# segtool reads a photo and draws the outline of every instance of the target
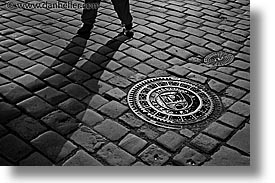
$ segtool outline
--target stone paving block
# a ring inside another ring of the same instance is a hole
[[[190,73],[190,71],[183,66],[174,65],[174,66],[168,69],[167,72],[168,72],[177,76],[182,77],[183,77]]]
[[[175,152],[178,148],[184,144],[185,138],[178,134],[172,131],[167,131],[167,132],[156,139],[158,143],[162,144],[163,146],[167,148],[171,151]]]
[[[218,120],[222,122],[235,128],[238,128],[243,122],[244,124],[245,118],[243,117],[230,112],[227,112],[221,116]]]
[[[111,71],[114,71],[122,67],[123,66],[115,61],[106,61],[108,62],[103,62],[105,63],[101,64],[102,67],[107,69]]]
[[[225,42],[226,40],[216,35],[208,34],[207,33],[204,37],[204,38],[209,40],[210,41],[214,42],[221,45],[221,44]]]
[[[85,86],[93,92],[95,93],[102,94],[111,89],[112,89],[112,86],[104,82],[100,81],[96,79],[92,79],[87,81],[83,84]]]
[[[11,134],[8,134],[0,139],[0,154],[8,159],[13,162],[16,162],[20,160],[32,151],[32,148],[27,144],[23,141],[15,136]]]
[[[236,80],[236,78],[232,76],[221,72],[217,72],[217,71],[212,70],[205,73],[205,74],[209,76],[222,81],[226,83],[230,83]]]
[[[158,60],[158,59],[153,58],[145,62],[148,64],[159,69],[163,69],[161,70],[167,69],[170,65],[166,63],[165,62],[165,61]]]
[[[50,76],[54,74],[55,72],[47,67],[41,64],[37,64],[25,70],[26,71],[31,73],[39,78],[43,79]]]
[[[19,165],[22,166],[52,166],[53,164],[52,162],[45,157],[39,153],[37,152],[32,153],[31,155],[24,159],[19,162]]]
[[[8,121],[17,117],[21,114],[20,110],[10,104],[9,104],[5,102],[0,102],[0,117],[1,115],[0,121],[2,124],[5,123],[9,122]]]
[[[227,143],[227,144],[240,150],[246,153],[250,154],[250,125],[248,124],[246,124],[245,127],[238,131],[237,132]]]
[[[68,98],[68,96],[64,93],[57,90],[51,87],[47,87],[35,93],[43,99],[50,103],[50,104],[55,105],[59,103],[64,101],[64,100]]]
[[[245,91],[231,86],[227,88],[225,92],[225,95],[228,96],[238,99],[242,98],[246,93],[246,91]]]
[[[222,37],[233,41],[236,42],[240,42],[245,41],[246,38],[242,36],[228,32],[225,32],[221,34]]]
[[[31,96],[31,93],[22,87],[14,83],[10,83],[8,84],[7,84],[0,86],[0,93],[11,102],[14,103],[16,103],[25,99],[30,96]]]
[[[250,104],[250,94],[248,94],[244,96],[241,100],[246,102]]]
[[[125,67],[122,68],[116,71],[119,75],[126,77],[124,78],[129,78],[131,76],[135,74],[136,73],[131,70]]]
[[[23,85],[31,91],[36,91],[44,87],[45,87],[46,84],[42,81],[36,77],[32,75],[28,74],[27,74],[25,75],[24,75],[20,77],[15,79],[15,81]]]
[[[214,43],[208,43],[205,47],[217,52],[218,51],[220,51],[224,48]]]
[[[102,166],[102,164],[97,160],[93,157],[84,151],[82,150],[79,151],[73,156],[66,161],[63,165],[64,166]]]
[[[119,76],[116,76],[112,78],[108,81],[109,83],[114,85],[118,87],[125,88],[129,86],[130,84],[131,86],[131,82],[123,77]]]
[[[72,115],[75,115],[85,109],[85,108],[84,104],[81,103],[75,99],[71,98],[70,98],[65,101],[59,104],[59,105],[57,106],[66,112]]]
[[[245,80],[237,79],[239,80],[236,80],[233,84],[236,86],[240,87],[249,91],[250,89],[250,82]]]
[[[206,159],[206,157],[198,152],[188,147],[184,147],[180,152],[180,153],[176,155],[173,159],[173,161],[177,164],[185,166],[197,166],[204,162]]]
[[[213,90],[217,92],[221,92],[223,90],[228,86],[224,84],[213,79],[211,79],[208,83],[209,87]]]
[[[68,78],[69,78],[75,82],[79,83],[83,83],[92,77],[88,74],[78,69],[73,69],[71,73],[69,75],[68,73]]]
[[[50,105],[41,99],[35,96],[32,97],[23,101],[19,103],[18,104],[19,107],[23,109],[27,112],[30,113],[33,117],[38,118],[39,118],[45,115],[54,110],[54,108]]]
[[[134,48],[130,48],[126,50],[125,53],[139,60],[143,61],[149,59],[151,56],[146,53]]]
[[[77,99],[80,100],[84,99],[85,97],[89,95],[89,91],[85,89],[85,88],[78,84],[70,83],[72,84],[69,84],[62,88],[60,89],[62,90],[72,97]]]
[[[45,79],[45,81],[46,81],[51,85],[56,88],[60,88],[64,86],[65,85],[69,84],[70,82],[67,78],[60,74],[55,74],[55,75],[48,77],[50,78]]]
[[[2,125],[0,125],[0,137],[1,137],[7,134],[8,132],[8,130]]]
[[[51,45],[43,41],[39,40],[34,40],[36,41],[33,41],[27,45],[36,49],[43,50],[41,49],[45,49],[45,48],[50,46]]]
[[[209,68],[205,67],[195,64],[191,63],[188,63],[183,66],[190,70],[194,72],[201,73],[205,72],[209,70]]]
[[[66,75],[72,71],[73,67],[65,63],[62,63],[58,65],[53,67],[53,69],[61,74]]]
[[[242,47],[244,46],[241,44],[236,43],[232,41],[226,41],[226,42],[222,44],[222,46],[236,51],[240,50],[241,46]]]
[[[203,47],[201,47],[196,45],[192,45],[186,48],[187,50],[203,57],[204,57],[212,52],[210,50]]]
[[[236,69],[232,67],[220,67],[216,70],[227,74],[231,74],[236,71]]]
[[[36,147],[38,149],[46,156],[52,161],[55,163],[59,162],[61,160],[69,155],[72,151],[76,149],[76,146],[74,145],[69,141],[68,141],[64,138],[55,132],[51,131],[47,131],[39,136],[35,139],[31,141],[32,145]]]
[[[129,134],[121,140],[119,144],[119,146],[128,152],[134,155],[136,154],[142,149],[146,146],[147,142],[139,137],[133,134]]]
[[[109,143],[102,148],[102,149],[97,152],[98,157],[99,156],[103,159],[109,164],[112,166],[128,166],[133,163],[136,159],[136,158],[131,155],[123,150],[119,148],[119,147],[112,143]]]
[[[108,98],[109,96],[109,98],[118,100],[118,101],[125,97],[127,94],[123,91],[118,88],[114,88],[105,93]]]
[[[249,166],[250,164],[250,158],[242,155],[236,151],[227,147],[223,146],[222,146],[220,150],[212,156],[211,160],[205,163],[204,166]]]
[[[99,95],[95,94],[96,95],[89,96],[84,99],[83,102],[87,103],[89,106],[95,109],[96,109],[109,102],[108,100]]]
[[[242,102],[236,102],[236,103],[232,105],[229,109],[229,110],[241,115],[247,117],[250,115],[250,105],[246,104]]]
[[[184,60],[189,58],[190,57],[194,55],[190,52],[184,49],[179,48],[174,46],[173,46],[166,50],[168,52],[172,55],[179,57],[182,59],[184,59]]]
[[[180,129],[180,134],[185,136],[186,137],[191,138],[195,133],[192,131],[188,129],[182,129],[181,131]]]
[[[41,57],[38,59],[36,61],[48,67],[53,67],[61,63],[60,61],[55,58],[48,56],[45,56]]]
[[[100,71],[92,75],[94,76],[94,77],[100,80],[106,81],[110,79],[115,76],[114,74],[106,70],[102,70],[104,71]]]
[[[223,97],[221,97],[221,100],[225,108],[228,108],[229,107],[237,101],[231,98]]]
[[[155,70],[155,69],[148,65],[143,63],[141,63],[137,65],[133,68],[135,69],[139,72],[143,74],[147,75]]]
[[[190,45],[191,45],[191,43],[187,41],[186,41],[182,38],[171,37],[171,38],[166,41],[169,42],[171,44],[176,46],[180,48],[184,48]],[[173,36],[175,36],[174,34]],[[187,37],[187,34],[186,35]]]
[[[93,110],[89,109],[86,109],[86,110],[82,112],[77,115],[77,119],[78,119],[88,126],[90,126],[91,127],[104,120],[104,118],[99,114]]]
[[[21,54],[28,58],[32,60],[35,60],[43,56],[43,55],[44,54],[39,51],[32,49],[27,49],[20,52],[20,54]]]
[[[141,153],[140,153],[139,157],[144,161],[149,164],[153,166],[160,166],[167,162],[171,154],[170,154],[159,147],[157,145],[153,144],[148,147]]]
[[[163,51],[162,51],[158,50],[160,51],[156,51],[150,54],[152,55],[152,56],[160,60],[163,60],[164,61],[170,58],[171,56],[171,55],[166,53]]]
[[[105,104],[99,108],[99,111],[104,114],[112,118],[116,118],[118,117],[128,110],[128,107],[127,107],[120,103],[116,101],[112,100],[112,101],[106,104]]]
[[[68,136],[71,140],[78,144],[88,151],[92,153],[96,151],[105,144],[107,140],[103,137],[88,127],[87,126],[83,126]]]
[[[215,138],[221,139],[222,140],[226,140],[230,135],[233,131],[233,129],[225,126],[215,122],[211,124],[204,130],[202,131],[209,135]]]
[[[139,73],[136,74],[129,77],[129,80],[133,82],[137,82],[145,79],[146,77],[146,75]]]
[[[34,65],[36,63],[26,58],[21,57],[17,57],[17,58],[10,60],[9,63],[15,66],[20,68],[21,69],[25,69],[29,67]]]
[[[41,125],[39,121],[30,117],[25,115],[21,115],[21,116],[11,121],[7,124],[7,127],[18,134],[24,139],[27,140],[31,140],[43,132],[47,130],[47,129],[45,126]]]
[[[184,39],[192,43],[200,46],[204,46],[208,41],[202,38],[197,37],[192,35],[191,35],[186,38]]]
[[[104,136],[113,141],[115,141],[121,139],[124,135],[128,133],[129,130],[123,126],[116,122],[112,120],[108,119],[106,119],[100,124],[94,127],[95,130]]]
[[[0,70],[0,74],[11,79],[13,79],[24,74],[25,73],[20,70],[12,66],[7,66],[9,67],[6,67]]]
[[[141,62],[136,59],[131,57],[126,57],[124,58],[120,60],[119,59],[119,63],[120,63],[128,67],[132,67],[138,64],[139,62]]]
[[[141,127],[144,123],[144,122],[133,114],[131,113],[127,113],[122,116],[118,118],[121,120],[125,123],[134,128],[137,128]]]
[[[250,64],[246,62],[239,60],[237,60],[230,64],[231,66],[236,67],[240,69],[246,70],[246,69],[250,68]]]
[[[156,139],[159,135],[159,133],[153,130],[146,126],[142,126],[139,130],[139,132],[143,135],[144,135],[148,138],[152,140]]]
[[[243,79],[250,80],[250,73],[248,72],[242,71],[238,71],[234,73],[233,76],[235,76],[239,77]]]
[[[57,111],[55,111],[43,117],[41,120],[46,124],[56,131],[63,135],[65,135],[74,130],[80,125],[77,121],[77,120],[73,118],[67,114],[59,110]]]
[[[212,152],[218,147],[219,143],[218,141],[212,138],[201,133],[195,137],[190,143],[195,146],[202,150],[203,151],[207,153],[211,153]]]
[[[204,35],[206,33],[204,31],[196,29],[191,27],[187,27],[187,28],[183,30],[183,32],[187,32],[186,33],[194,35],[200,37]]]

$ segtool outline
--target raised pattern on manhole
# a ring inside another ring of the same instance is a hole
[[[222,66],[227,65],[233,62],[234,58],[234,56],[232,54],[221,51],[217,52],[215,52],[211,53],[204,58],[204,63],[210,65],[218,66]]]
[[[203,86],[199,84],[179,78],[169,77],[158,77],[144,80],[133,86],[128,93],[127,99],[131,110],[142,119],[152,124],[167,128],[179,129],[184,127],[184,126],[201,122],[217,116],[221,112],[222,106],[220,99],[212,92]]]

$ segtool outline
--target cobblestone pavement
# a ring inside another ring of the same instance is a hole
[[[132,40],[119,35],[122,29],[110,0],[103,0],[100,7],[95,28],[88,40],[74,36],[80,25],[81,9],[21,9],[7,10],[1,0],[0,21],[0,53],[1,57],[0,68],[0,165],[117,165],[128,166],[159,165],[166,166],[189,165],[209,166],[218,165],[249,165],[250,161],[249,132],[250,124],[249,77],[250,63],[249,56],[250,42],[249,0],[131,0],[131,10],[134,18],[135,34]],[[223,104],[223,111],[220,117],[204,129],[199,131],[190,129],[172,130],[156,127],[141,120],[130,111],[126,99],[127,93],[134,84],[143,79],[158,76],[173,76],[189,79],[207,86],[220,97]],[[207,54],[221,50],[231,53],[235,56],[234,62],[227,66],[213,67],[200,63]],[[21,3],[29,0],[20,0]]]

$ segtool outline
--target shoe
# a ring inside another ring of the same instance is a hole
[[[130,38],[132,38],[134,36],[134,32],[132,26],[132,22],[131,24],[125,25],[123,31],[124,35],[125,35]]]
[[[82,26],[77,32],[78,35],[86,35],[90,34],[93,27],[93,25],[85,24],[82,25]]]

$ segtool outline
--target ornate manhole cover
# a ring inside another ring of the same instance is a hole
[[[231,54],[225,52],[219,51],[221,52],[215,52],[208,55],[204,58],[204,63],[210,65],[218,66],[222,66],[230,64],[234,60],[234,56]]]
[[[178,129],[186,125],[194,124],[215,116],[221,111],[221,103],[218,97],[212,92],[203,86],[199,84],[178,78],[168,77],[160,77],[156,78],[152,78],[139,82],[130,89],[127,99],[130,107],[133,112],[142,119],[148,122],[162,127]]]

